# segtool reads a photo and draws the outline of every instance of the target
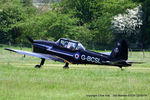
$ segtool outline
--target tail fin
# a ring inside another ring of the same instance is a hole
[[[112,51],[110,56],[112,59],[123,60],[127,60],[128,58],[128,47],[127,42],[123,39],[121,39],[116,45],[116,46]]]

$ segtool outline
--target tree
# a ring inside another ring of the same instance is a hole
[[[126,12],[126,14],[119,14],[115,16],[114,15],[114,20],[112,20],[112,25],[113,23],[112,29],[114,29],[114,32],[117,33],[123,33],[129,36],[132,34],[136,34],[140,33],[141,25],[143,25],[143,20],[142,22],[143,15],[142,6],[140,5],[141,6],[137,6],[136,8],[129,10],[131,9],[127,9]]]
[[[119,13],[123,13],[127,8],[132,8],[134,7],[138,4],[131,1],[133,0],[120,0],[122,1],[110,0],[105,1],[103,0],[61,0],[61,2],[57,2],[56,1],[54,5],[50,4],[46,5],[51,7],[50,8],[44,12],[40,13],[40,11],[33,7],[31,2],[29,1],[31,0],[22,0],[22,2],[24,6],[23,7],[17,2],[21,0],[8,0],[6,1],[10,1],[12,5],[19,5],[20,6],[20,10],[15,12],[18,12],[10,15],[14,17],[10,17],[6,16],[11,20],[4,20],[4,17],[0,17],[2,18],[1,22],[1,30],[5,39],[4,41],[16,41],[23,41],[24,43],[28,43],[24,39],[26,35],[31,35],[33,38],[50,40],[51,39],[56,41],[59,38],[65,37],[68,38],[81,41],[84,45],[88,45],[88,47],[97,49],[101,47],[101,44],[106,45],[110,44],[113,38],[113,34],[111,34],[111,28],[110,30],[112,16],[114,16]],[[16,19],[22,17],[21,21]],[[10,8],[8,5],[4,10],[8,8]],[[4,7],[0,5],[0,9]],[[52,3],[55,0],[51,0]],[[14,6],[11,8],[14,10]],[[11,13],[8,10],[7,13]],[[5,37],[8,37],[10,39],[7,39]],[[6,25],[8,27],[3,27]],[[9,10],[13,12],[11,9]]]
[[[3,9],[0,13],[0,34],[1,32],[0,37],[0,42],[4,43],[9,42],[15,42],[15,39],[22,33],[18,32],[21,31],[17,28],[15,26],[16,23],[24,20],[25,19],[25,15],[22,13],[24,12],[20,7],[20,6],[13,5],[9,4],[9,6],[7,5],[9,7],[3,8]]]
[[[112,21],[112,25],[113,23],[112,28],[113,32],[117,38],[124,38],[128,39],[129,42],[130,40],[130,44],[133,43],[134,43],[135,48],[137,46],[139,47],[140,45],[140,48],[142,43],[141,38],[141,28],[143,24],[143,15],[142,6],[140,5],[135,8],[133,9],[127,9],[125,14],[119,14],[113,17],[115,18]],[[135,47],[135,43],[137,44]]]
[[[150,6],[150,1],[149,0],[145,0],[142,5],[143,5],[144,17],[144,21],[142,29],[143,36],[142,34],[142,40],[144,44],[143,45],[144,48],[146,44],[148,48],[149,47],[150,41],[150,8],[149,4]]]
[[[82,24],[87,23],[93,20],[97,15],[100,16],[99,10],[100,12],[101,7],[96,4],[101,1],[95,0],[62,0],[62,8],[63,6],[62,12],[65,13],[69,13],[73,15],[75,17],[79,18],[80,20],[79,26],[80,25],[84,25]]]
[[[21,0],[21,1],[24,7],[25,6],[29,6],[27,7],[32,6],[32,2],[34,1],[31,0]]]

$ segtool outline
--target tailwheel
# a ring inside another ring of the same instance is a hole
[[[62,68],[66,69],[69,69],[69,63],[66,63],[64,67]]]

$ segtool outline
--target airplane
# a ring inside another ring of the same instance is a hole
[[[57,61],[65,63],[66,64],[62,67],[65,68],[69,68],[69,64],[90,64],[101,65],[105,65],[118,66],[122,71],[122,67],[126,67],[131,66],[133,62],[131,62],[127,61],[128,57],[128,47],[127,42],[123,39],[119,40],[114,48],[111,53],[99,53],[87,50],[85,48],[80,42],[64,38],[61,38],[54,42],[42,40],[34,40],[28,36],[27,35],[27,39],[32,43],[33,47],[33,51],[31,52],[6,48],[4,49],[6,50],[14,52],[25,55],[34,56],[42,59],[40,64],[35,66],[35,68],[40,68],[44,65],[45,59]]]

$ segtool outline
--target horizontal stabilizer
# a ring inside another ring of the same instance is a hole
[[[138,62],[130,61],[126,61],[127,63],[132,64],[141,64],[145,62]]]

